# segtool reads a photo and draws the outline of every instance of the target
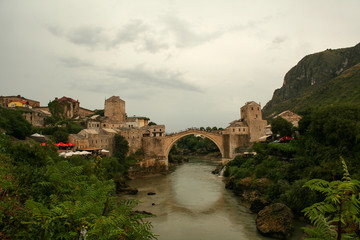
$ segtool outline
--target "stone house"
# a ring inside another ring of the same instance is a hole
[[[114,134],[122,135],[129,143],[129,152],[135,152],[143,147],[143,137],[160,137],[165,136],[165,125],[158,125],[148,126],[149,118],[143,117],[126,117],[125,106],[125,101],[121,100],[118,96],[113,96],[105,100],[104,116],[96,115],[87,118],[87,124],[86,122],[87,129],[82,130],[77,134],[71,134],[69,137],[69,142],[74,143],[76,149],[91,148],[102,148],[110,151],[111,155],[113,151],[112,146]]]
[[[298,127],[299,125],[298,123],[302,117],[297,114],[290,111],[291,110],[287,110],[283,112],[274,117],[274,118],[281,117],[289,122],[293,124],[293,126]]]
[[[23,102],[23,101],[27,102],[27,105],[33,108],[40,107],[40,102],[38,101],[33,100],[25,98],[20,95],[16,95],[18,96],[0,96],[0,106],[3,107],[9,107],[9,103],[14,102]]]
[[[242,106],[240,110],[240,114],[241,118],[230,123],[230,125],[222,132],[223,134],[238,135],[249,135],[251,142],[259,141],[260,138],[266,135],[266,131],[267,121],[262,119],[261,105],[253,101],[249,102]]]

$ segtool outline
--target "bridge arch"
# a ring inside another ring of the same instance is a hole
[[[172,135],[166,136],[167,140],[165,144],[164,152],[164,156],[168,159],[168,156],[171,149],[176,142],[180,139],[188,135],[194,135],[194,134],[203,136],[211,140],[218,148],[222,156],[223,159],[224,157],[224,152],[223,139],[221,134],[208,132],[195,129],[180,132]]]

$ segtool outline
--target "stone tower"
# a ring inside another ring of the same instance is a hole
[[[247,123],[248,126],[251,139],[250,140],[251,142],[258,141],[260,137],[262,137],[266,135],[266,131],[267,121],[262,119],[261,105],[253,101],[249,102],[248,102],[242,107],[241,108],[241,120]]]
[[[105,100],[105,107],[104,116],[109,118],[110,121],[117,122],[125,122],[126,120],[125,105],[125,101],[124,101],[118,96],[113,96]]]

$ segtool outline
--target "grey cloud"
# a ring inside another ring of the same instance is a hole
[[[47,30],[52,34],[55,36],[59,37],[63,35],[64,34],[62,29],[60,27],[52,25],[48,25],[50,26],[47,26]]]
[[[160,51],[160,50],[169,49],[169,45],[166,43],[159,41],[161,40],[154,39],[156,38],[145,36],[147,37],[144,37],[142,46],[138,49],[140,50],[149,51],[147,52],[156,53]]]
[[[87,61],[81,60],[77,58],[71,57],[59,57],[56,59],[66,67],[72,68],[89,67],[96,67],[93,64]]]
[[[91,85],[91,87],[87,87],[88,90],[112,92],[117,88],[124,89],[131,89],[138,88],[136,89],[147,88],[180,89],[188,91],[192,91],[201,92],[201,89],[195,85],[186,81],[183,73],[175,71],[170,71],[166,69],[150,70],[143,65],[139,65],[132,68],[125,69],[119,68],[107,68],[95,65],[89,62],[71,57],[66,58],[64,57],[57,58],[65,67],[72,68],[88,68],[97,71],[103,79],[104,74],[108,76],[108,80],[95,80],[90,84],[88,83],[81,86]]]
[[[161,34],[157,33],[156,29],[140,20],[131,20],[118,30],[116,34],[112,36],[107,31],[107,30],[100,27],[85,26],[77,28],[69,32],[65,32],[59,26],[48,26],[47,29],[51,34],[58,37],[62,37],[77,45],[81,45],[93,48],[101,48],[110,49],[115,48],[123,44],[134,43],[134,47],[138,51],[147,51],[151,53],[156,53],[164,49],[168,49],[169,45],[162,40],[159,40],[162,38]]]
[[[116,38],[111,43],[115,46],[119,44],[133,42],[140,38],[141,35],[148,31],[149,31],[149,27],[140,20],[132,20],[118,31]]]
[[[276,37],[274,40],[273,38],[272,44],[277,44],[275,45],[280,44],[286,41],[286,37],[280,36]]]
[[[104,31],[102,28],[98,27],[81,27],[74,30],[67,35],[68,40],[72,42],[73,43],[80,45],[85,45],[91,47],[95,47],[99,45],[103,45],[107,43],[108,41],[105,35],[104,36]]]
[[[166,24],[168,29],[174,36],[176,40],[176,46],[180,48],[194,47],[222,36],[226,31],[218,31],[207,33],[198,33],[197,31],[193,30],[190,24],[189,23],[178,18],[173,16],[168,16],[164,18],[165,24]]]
[[[164,69],[156,70],[150,70],[146,69],[143,65],[139,65],[135,67],[128,69],[109,69],[109,74],[117,78],[126,79],[129,83],[144,86],[150,86],[160,88],[166,88],[181,89],[185,90],[201,92],[200,88],[192,84],[188,83],[184,81],[184,74],[179,72],[172,72]]]

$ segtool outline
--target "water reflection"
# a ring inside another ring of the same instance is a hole
[[[231,192],[225,189],[221,178],[211,173],[217,163],[209,160],[201,159],[192,159],[189,163],[179,166],[176,171],[168,175],[134,180],[130,182],[131,186],[138,188],[139,192],[136,198],[142,201],[137,210],[145,210],[153,213],[158,216],[149,220],[153,223],[155,233],[159,234],[159,240],[197,240],[202,239],[210,240],[225,239],[230,240],[234,239],[253,240],[269,239],[262,236],[257,232],[255,224],[255,215],[251,213],[241,205],[238,198],[234,196]],[[157,195],[147,195],[148,192],[155,192]]]

